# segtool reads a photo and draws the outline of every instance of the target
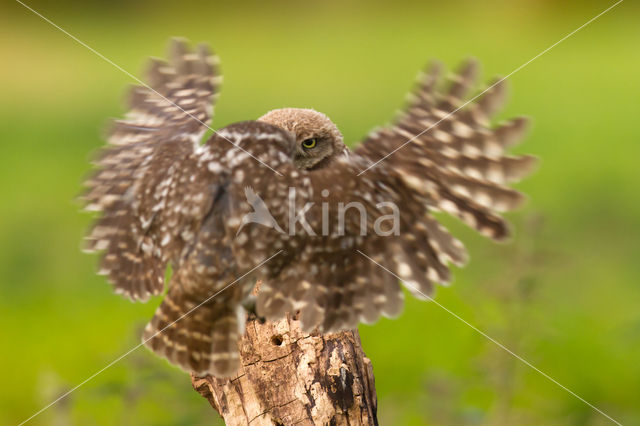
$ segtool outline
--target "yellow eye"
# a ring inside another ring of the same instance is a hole
[[[314,148],[317,144],[317,139],[315,138],[309,138],[311,139],[307,139],[302,142],[302,147],[306,149],[310,149]]]

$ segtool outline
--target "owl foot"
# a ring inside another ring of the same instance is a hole
[[[257,320],[260,324],[264,324],[267,320],[263,317],[258,316],[256,309],[256,301],[257,299],[255,295],[249,295],[242,301],[242,305],[245,310],[248,314],[248,321]]]

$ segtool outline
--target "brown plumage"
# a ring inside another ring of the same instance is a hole
[[[117,291],[139,301],[163,292],[165,268],[170,264],[174,271],[167,294],[144,333],[144,341],[151,349],[186,370],[223,376],[233,375],[239,366],[238,341],[245,320],[242,303],[250,294],[256,279],[264,279],[255,304],[258,314],[274,321],[288,312],[299,311],[304,330],[334,331],[355,328],[360,321],[372,323],[382,315],[394,317],[401,312],[404,297],[397,279],[361,254],[396,273],[417,298],[429,297],[435,284],[450,282],[449,264],[462,265],[468,260],[464,246],[436,221],[433,212],[445,211],[492,239],[501,240],[508,236],[508,226],[498,212],[513,210],[523,202],[523,196],[506,185],[528,175],[535,161],[531,156],[508,156],[505,150],[522,139],[527,121],[520,118],[491,129],[489,120],[504,99],[504,83],[499,84],[453,115],[448,114],[463,105],[479,68],[474,61],[467,61],[444,89],[440,87],[440,66],[436,64],[423,76],[408,106],[390,126],[370,134],[352,153],[345,147],[341,133],[328,117],[314,110],[288,108],[271,111],[258,120],[234,124],[219,130],[202,146],[198,142],[212,119],[212,103],[218,92],[217,59],[202,46],[192,53],[182,41],[173,41],[170,63],[154,60],[149,71],[150,87],[134,87],[127,119],[115,122],[84,197],[88,209],[102,212],[87,238],[87,249],[103,252],[100,272],[107,275]],[[270,222],[246,220],[260,210],[269,211]],[[344,206],[353,204],[367,217],[344,215]],[[291,221],[289,210],[303,211],[305,220]],[[389,208],[398,215],[392,227],[377,227],[389,221]]]

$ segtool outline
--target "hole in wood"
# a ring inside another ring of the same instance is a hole
[[[272,336],[271,341],[273,345],[277,346],[281,346],[283,342],[283,338],[281,335],[277,334],[277,335]]]

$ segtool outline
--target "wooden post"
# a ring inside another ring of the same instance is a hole
[[[371,361],[365,357],[357,330],[323,335],[317,333],[307,334],[301,331],[299,321],[291,316],[277,322],[267,322],[263,324],[256,320],[248,320],[245,334],[240,344],[242,366],[236,378],[228,379],[218,379],[211,376],[197,377],[192,374],[192,386],[203,396],[222,417],[228,426],[239,425],[377,425],[377,401]]]

